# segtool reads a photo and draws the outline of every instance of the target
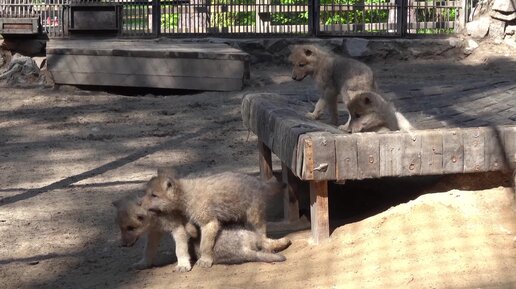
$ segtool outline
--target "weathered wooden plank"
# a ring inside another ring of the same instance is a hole
[[[335,167],[336,163],[335,150],[335,140],[333,135],[329,133],[325,132],[320,132],[316,133],[309,133],[312,140],[313,162],[313,176],[315,180],[336,180],[336,171]]]
[[[260,171],[260,175],[262,179],[266,180],[270,179],[273,175],[272,161],[272,157],[271,150],[260,140],[258,140],[259,164]]]
[[[463,129],[462,134],[463,141],[464,147],[464,172],[482,172],[486,170],[485,153],[484,155],[485,148],[484,141],[485,143],[484,135],[487,129],[478,127],[478,128]]]
[[[422,136],[418,133],[407,133],[402,135],[402,140],[403,146],[402,157],[403,175],[406,176],[417,175],[421,174],[421,158],[422,140]]]
[[[58,72],[88,73],[111,74],[128,76],[129,75],[135,75],[139,76],[143,75],[162,76],[197,77],[201,78],[205,77],[223,79],[230,78],[243,79],[245,68],[244,62],[239,60],[194,59],[176,58],[155,58],[133,57],[109,56],[73,55],[65,55],[47,54],[48,70],[53,73]]]
[[[314,167],[313,152],[313,142],[312,138],[309,136],[305,138],[304,137],[303,150],[303,167],[301,180],[312,180],[314,179],[314,175],[313,171]]]
[[[184,89],[209,90],[218,91],[234,91],[241,90],[243,86],[243,79],[206,78],[190,77],[176,77],[148,75],[122,75],[99,73],[88,73],[60,72],[55,71],[51,73],[56,84],[84,85],[114,86],[135,87],[146,87],[161,88]]]
[[[353,135],[335,135],[336,157],[336,172],[337,180],[341,181],[349,179],[356,179],[358,176],[358,158],[356,137]]]
[[[399,176],[402,172],[402,144],[400,134],[396,133],[387,133],[385,134],[381,134],[378,136],[379,140],[379,154],[380,176]]]
[[[443,139],[441,130],[431,130],[427,131],[422,131],[421,158],[421,175],[438,175],[442,174],[443,170]]]
[[[462,137],[462,131],[459,129],[455,129],[451,130],[444,130],[442,136],[443,134],[443,173],[462,173],[464,170],[464,149]]]
[[[313,238],[314,243],[317,244],[329,238],[329,221],[328,198],[328,186],[327,181],[310,181],[310,201],[311,223],[311,230]]]
[[[303,180],[305,180],[303,177],[303,173],[305,165],[306,160],[305,156],[305,152],[304,149],[306,140],[310,138],[305,134],[303,134],[299,136],[299,138],[296,151],[297,152],[296,156],[296,165],[295,170],[292,170],[297,177]]]
[[[294,222],[299,219],[299,204],[298,200],[299,180],[293,174],[289,167],[284,163],[282,163],[282,180],[287,186],[284,193],[283,203],[284,207],[284,217],[285,221]]]
[[[46,49],[47,54],[60,55],[77,55],[110,56],[140,57],[149,58],[177,58],[235,60],[249,61],[250,55],[240,50],[234,48],[226,44],[214,43],[158,43],[154,41],[150,41],[140,40],[136,41],[132,40],[98,40],[92,41],[91,39],[83,40],[59,40],[53,39],[47,43]]]
[[[516,170],[516,126],[509,126],[507,127],[503,127],[502,129],[504,137],[504,151],[506,158],[506,160],[509,166],[512,170]]]
[[[508,169],[505,163],[505,156],[503,150],[503,146],[504,140],[503,131],[496,127],[492,127],[487,129],[484,135],[485,154],[486,168],[487,171],[496,171]]]
[[[379,139],[376,133],[362,133],[356,134],[357,144],[357,149],[358,155],[357,159],[358,169],[358,179],[373,178],[380,176],[380,158]]]

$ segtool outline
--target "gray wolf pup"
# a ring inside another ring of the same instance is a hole
[[[337,105],[339,94],[347,108],[349,102],[357,94],[362,91],[375,91],[376,87],[373,72],[367,65],[357,60],[340,56],[317,45],[296,45],[291,49],[291,53],[289,59],[293,65],[292,78],[297,81],[301,81],[307,76],[311,76],[315,81],[318,88],[323,92],[316,104],[314,111],[305,115],[312,119],[318,119],[327,106],[332,124],[338,125],[338,112]],[[338,128],[346,130],[349,123],[349,118],[347,124]]]
[[[144,199],[137,200],[130,198],[126,198],[113,202],[117,210],[116,220],[121,232],[121,245],[131,247],[142,235],[146,235],[146,239],[143,256],[141,260],[131,266],[135,269],[144,269],[152,266],[160,241],[164,233],[171,233],[176,245],[176,254],[178,261],[176,268],[177,271],[186,272],[191,270],[190,255],[188,249],[188,240],[190,235],[198,233],[196,229],[193,225],[187,223],[186,218],[179,213],[175,212],[159,217],[154,213],[148,211]]]
[[[184,178],[178,178],[171,170],[158,170],[158,177],[153,177],[147,184],[146,196],[150,199],[150,210],[167,214],[176,211],[184,215],[193,223],[199,226],[201,231],[200,254],[197,264],[202,267],[210,267],[213,263],[213,250],[216,237],[223,223],[233,223],[237,222],[244,223],[263,240],[266,238],[265,205],[265,199],[269,193],[281,192],[285,185],[277,182],[264,182],[255,177],[240,173],[228,172],[205,176],[192,176]]]
[[[360,93],[351,100],[348,107],[349,109],[351,118],[350,127],[351,132],[365,132],[372,131],[376,132],[401,130],[406,131],[413,129],[407,119],[397,111],[393,104],[387,101],[378,93],[369,91]]]
[[[269,239],[262,240],[256,233],[239,226],[234,225],[223,228],[217,237],[214,248],[214,264],[234,264],[248,262],[280,262],[286,260],[284,256],[273,252],[278,252],[284,250],[291,244],[290,240],[283,238],[277,240]],[[143,234],[147,234],[147,240],[142,259],[141,261],[133,265],[133,269],[144,269],[152,266],[161,238],[165,233],[169,233],[169,229],[175,227],[169,223],[175,221],[169,216],[156,214],[145,209],[143,204],[146,201],[141,199],[125,198],[117,202],[117,222],[120,228],[122,236],[122,240],[129,238],[134,245],[133,239],[136,235],[136,239]],[[189,235],[193,240],[194,248],[198,258],[199,254],[200,241],[197,228],[192,223],[186,223],[185,228]],[[184,272],[189,270],[178,270]],[[127,230],[128,226],[131,230]]]

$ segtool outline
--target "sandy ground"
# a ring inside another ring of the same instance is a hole
[[[231,93],[197,92],[118,91],[109,93],[64,87],[57,89],[0,89],[0,288],[346,288],[516,288],[516,213],[509,175],[500,174],[378,181],[353,182],[340,187],[334,185],[330,197],[334,231],[329,241],[316,246],[311,243],[309,230],[290,232],[286,226],[282,231],[270,232],[274,236],[287,235],[294,243],[284,252],[287,262],[271,264],[216,265],[209,269],[195,267],[190,273],[174,273],[173,243],[168,239],[161,247],[158,267],[142,271],[127,270],[141,255],[142,241],[132,248],[120,248],[111,202],[123,196],[137,194],[158,166],[171,165],[183,172],[237,170],[257,175],[256,137],[243,127],[240,114],[241,96],[250,91],[314,91],[310,82],[295,83],[290,81],[289,68],[281,65],[261,64],[252,67],[252,80],[244,91]],[[397,81],[412,84],[458,83],[508,75],[516,66],[516,53],[497,47],[481,48],[466,60],[432,59],[397,62],[391,61],[371,63],[379,76],[380,86]],[[271,219],[278,218],[272,203],[268,211]],[[453,62],[452,77],[442,69]]]

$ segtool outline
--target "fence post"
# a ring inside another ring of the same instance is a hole
[[[162,32],[160,31],[161,25],[161,8],[160,1],[158,0],[153,0],[152,3],[152,32],[157,38],[160,34]]]
[[[310,35],[314,36],[318,36],[319,32],[319,22],[320,4],[320,0],[308,0],[308,31]]]
[[[399,1],[398,12],[397,18],[399,32],[401,36],[406,36],[407,34],[408,24],[407,26],[408,18],[408,0],[397,0]]]

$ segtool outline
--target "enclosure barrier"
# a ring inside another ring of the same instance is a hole
[[[464,24],[467,18],[466,13],[471,5],[472,0],[323,0],[142,0],[114,0],[110,1],[88,0],[0,0],[0,19],[26,18],[38,17],[42,32],[51,37],[67,37],[74,32],[69,30],[70,22],[67,7],[84,4],[99,5],[117,4],[120,8],[120,16],[117,35],[123,37],[194,36],[212,36],[235,37],[264,36],[395,36],[430,34],[448,34],[457,32]]]

